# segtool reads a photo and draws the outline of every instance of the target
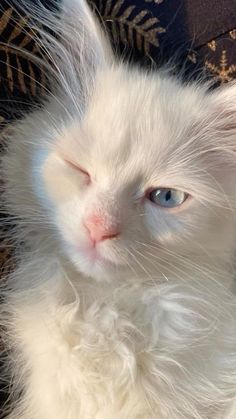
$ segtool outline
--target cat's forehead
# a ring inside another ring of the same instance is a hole
[[[145,173],[149,176],[169,171],[175,176],[174,167],[179,174],[179,168],[184,169],[183,162],[188,154],[193,156],[193,143],[191,139],[192,126],[199,116],[204,98],[202,94],[193,88],[184,87],[175,80],[153,74],[140,73],[140,71],[116,70],[100,76],[97,86],[82,123],[78,121],[68,132],[69,136],[73,137],[75,146],[73,150],[85,164],[92,165],[99,171],[117,176],[122,173],[127,177]],[[198,145],[194,144],[194,150]]]
[[[201,111],[204,98],[201,91],[188,86],[184,86],[173,79],[143,72],[136,70],[131,71],[122,69],[117,69],[100,75],[98,79],[97,86],[86,115],[85,122],[86,127],[93,137],[97,137],[100,142],[116,141],[121,146],[129,141],[134,143],[134,147],[137,147],[137,143],[141,138],[141,144],[147,145],[152,148],[158,143],[161,148],[164,139],[165,145],[184,135],[195,122]]]
[[[104,157],[109,156],[113,153],[123,156],[133,155],[145,157],[151,161],[155,156],[160,155],[163,159],[172,150],[182,147],[183,143],[187,145],[191,135],[191,129],[199,117],[204,99],[203,95],[195,89],[190,87],[185,87],[174,80],[164,77],[159,77],[155,74],[146,74],[139,71],[132,71],[116,70],[116,71],[101,75],[86,116],[84,123],[84,129],[92,139],[93,149],[96,154],[102,147]]]

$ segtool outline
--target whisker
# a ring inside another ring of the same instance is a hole
[[[151,276],[149,272],[147,271],[136,257],[130,249],[131,248],[127,248],[127,251],[135,261],[141,269],[142,270],[143,270],[148,277],[151,278]]]

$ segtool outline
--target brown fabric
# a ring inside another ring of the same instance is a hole
[[[202,66],[209,75],[213,79],[220,84],[226,83],[232,81],[236,78],[236,29],[232,29],[232,30],[216,38],[211,40],[197,49],[188,51],[188,58],[192,63],[193,69]]]
[[[181,69],[182,73],[184,69],[187,77],[196,77],[204,73],[218,82],[225,82],[225,77],[218,76],[207,63],[212,62],[219,66],[221,58],[221,51],[226,50],[223,57],[227,56],[227,62],[226,66],[236,64],[236,53],[235,42],[227,42],[228,37],[236,28],[236,0],[181,0],[177,1],[167,0],[89,0],[91,4],[95,4],[98,12],[109,32],[116,50],[120,50],[122,53],[126,52],[139,62],[146,65],[154,64],[158,66],[172,59]],[[211,40],[221,40],[217,47],[216,53],[212,54],[212,50],[205,47]],[[234,75],[231,68],[230,73],[232,79]]]
[[[196,1],[192,0],[187,0],[185,3],[185,7],[186,19],[188,23],[188,31],[190,39],[192,39],[196,48],[207,43],[213,39],[217,38],[236,27],[236,0],[200,0]]]

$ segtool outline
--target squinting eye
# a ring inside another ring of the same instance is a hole
[[[152,190],[148,195],[148,199],[155,204],[156,204],[162,207],[169,208],[173,208],[181,205],[190,196],[186,193],[175,189],[167,188],[159,188]]]
[[[75,170],[76,170],[87,176],[89,179],[90,177],[90,176],[88,172],[76,164],[72,162],[65,159],[64,159],[67,164]]]

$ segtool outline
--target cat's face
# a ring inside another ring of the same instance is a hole
[[[101,77],[83,122],[68,123],[54,142],[42,167],[43,184],[52,209],[48,212],[58,232],[63,250],[73,262],[78,270],[97,279],[107,279],[118,273],[157,277],[170,275],[181,257],[198,255],[202,254],[218,257],[220,247],[228,240],[230,221],[227,198],[233,194],[235,189],[222,169],[220,159],[211,151],[212,143],[207,151],[206,134],[200,123],[207,106],[201,93],[189,88],[180,87],[176,82],[136,73],[131,75],[119,69]]]

